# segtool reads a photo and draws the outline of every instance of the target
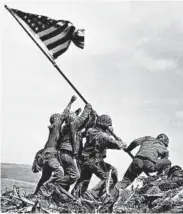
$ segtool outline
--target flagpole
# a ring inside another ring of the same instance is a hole
[[[88,103],[84,97],[82,95],[77,89],[65,75],[60,69],[58,65],[55,63],[53,63],[54,66],[58,71],[64,78],[75,91],[83,101],[86,105]]]
[[[86,105],[88,103],[84,97],[82,95],[72,83],[67,77],[61,70],[54,60],[55,59],[51,58],[39,44],[31,34],[23,25],[18,19],[12,12],[10,8],[9,9],[7,5],[5,5],[5,7],[15,19],[20,25],[23,29],[28,35],[37,46],[47,58],[57,70],[69,84],[79,96],[83,101]]]

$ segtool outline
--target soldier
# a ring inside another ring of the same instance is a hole
[[[111,176],[112,178],[110,182],[110,189],[114,186],[117,181],[117,170],[109,164],[105,162],[104,161],[105,153],[106,149],[118,149],[118,150],[126,148],[126,144],[120,139],[119,140],[115,140],[112,136],[109,135],[108,130],[107,132],[108,127],[112,126],[112,122],[111,118],[107,115],[101,115],[101,116],[97,118],[96,124],[95,127],[91,128],[88,129],[86,135],[86,142],[82,153],[83,161],[81,173],[80,177],[77,182],[74,188],[73,193],[78,197],[82,196],[86,191],[93,173],[99,178],[101,179],[101,181],[96,187],[93,191],[94,192],[98,194],[96,197],[99,197],[104,194],[106,179],[111,168],[112,170],[112,174]]]
[[[89,118],[89,115],[92,109],[92,107],[90,104],[86,104],[86,105],[80,117],[74,112],[70,112],[67,117],[65,123],[66,123],[62,129],[58,145],[58,148],[60,152],[60,159],[63,165],[64,173],[64,177],[62,177],[62,187],[63,187],[68,191],[70,187],[79,177],[79,170],[77,166],[76,159],[77,158],[80,144],[80,140],[79,133],[83,126]]]
[[[171,167],[171,163],[169,159],[168,160],[169,154],[169,153],[167,149],[169,142],[169,138],[164,134],[160,134],[155,138],[148,136],[140,138],[135,140],[129,145],[125,151],[128,152],[132,151],[136,146],[140,145],[140,148],[131,164],[127,170],[122,180],[116,184],[117,189],[123,189],[130,185],[143,171],[147,173],[156,172],[159,174],[163,172],[167,173],[170,167]]]
[[[37,187],[34,194],[37,194],[40,188],[45,182],[47,183],[47,187],[43,186],[47,189],[48,185],[49,184],[48,180],[51,179],[54,181],[58,184],[56,185],[61,185],[60,179],[63,177],[64,173],[63,168],[60,163],[57,149],[57,145],[60,134],[61,127],[65,119],[69,113],[69,109],[70,109],[72,103],[76,100],[76,96],[73,96],[70,102],[62,114],[57,113],[52,115],[50,118],[50,124],[52,124],[48,126],[49,130],[49,136],[44,148],[44,149],[39,151],[36,155],[32,168],[33,172],[36,172],[40,170],[40,168],[36,166],[36,160],[39,159],[39,164],[41,163],[42,169],[42,176],[38,183]],[[41,154],[41,161],[40,160],[40,152]],[[51,178],[51,174],[53,177]]]

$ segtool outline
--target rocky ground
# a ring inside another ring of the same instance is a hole
[[[63,196],[61,200],[56,191],[51,197],[41,196],[36,197],[30,194],[28,195],[21,193],[18,188],[14,187],[12,191],[5,191],[1,196],[1,212],[35,213],[33,212],[48,213],[54,212],[61,213],[183,213],[183,170],[177,166],[173,166],[170,170],[168,175],[150,176],[146,178],[144,177],[139,177],[138,180],[143,184],[141,187],[131,188],[130,190],[124,189],[120,194],[119,200],[112,206],[108,202],[108,200],[99,199],[95,200],[89,192],[82,198],[80,200],[76,200],[75,201],[73,197]]]

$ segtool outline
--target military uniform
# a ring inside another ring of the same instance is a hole
[[[89,119],[89,115],[91,111],[92,108],[90,104],[87,104],[84,109],[81,115],[81,116],[72,115],[70,116],[74,118],[68,118],[68,122],[67,123],[63,128],[61,132],[61,134],[58,145],[58,148],[60,152],[60,159],[63,165],[64,171],[64,177],[62,177],[62,186],[67,190],[69,190],[70,185],[74,183],[79,177],[79,170],[76,163],[76,159],[80,148],[80,140],[79,131],[83,128],[83,124]]]
[[[133,182],[143,171],[148,173],[155,172],[159,172],[159,173],[166,169],[170,169],[171,163],[169,159],[168,160],[169,154],[169,153],[167,149],[168,143],[168,138],[166,138],[166,142],[162,140],[160,135],[156,138],[155,138],[148,136],[137,139],[130,144],[126,150],[127,151],[132,151],[136,146],[141,145],[141,146],[134,159],[127,170],[122,180],[117,184],[117,188],[119,189],[123,189],[125,188]],[[164,135],[163,133],[162,136]]]
[[[52,181],[57,182],[55,183],[60,184],[58,180],[64,175],[63,167],[61,165],[59,159],[57,148],[57,144],[59,137],[61,126],[64,121],[66,114],[68,114],[68,112],[66,109],[63,114],[55,114],[50,117],[50,121],[51,125],[49,127],[48,125],[49,131],[49,136],[44,148],[41,152],[42,172],[42,176],[38,183],[37,187],[34,194],[36,194],[39,190],[41,186],[44,189],[42,186],[43,184],[51,178],[51,174],[53,176],[52,179]]]
[[[118,173],[117,168],[116,168],[110,164],[105,162],[102,162],[105,164],[105,168],[104,169],[102,164],[101,167],[106,173],[107,171],[107,176],[110,170],[111,170],[111,177],[109,189],[111,191],[115,184],[117,183],[118,179]],[[105,185],[105,181],[103,180],[102,180],[96,184],[90,191],[90,192],[96,199],[103,195],[105,193],[106,193]]]
[[[111,168],[112,170],[112,176],[111,174],[112,179],[110,181],[110,187],[114,186],[117,181],[117,170],[109,164],[104,162],[104,160],[103,160],[106,155],[106,149],[118,149],[118,150],[126,147],[126,144],[121,141],[115,140],[108,134],[106,133],[101,129],[96,126],[95,128],[91,128],[87,130],[86,137],[86,142],[82,153],[83,161],[80,178],[78,180],[74,188],[73,192],[75,192],[76,196],[78,196],[83,195],[86,191],[93,173],[99,178],[101,179],[101,182],[93,189],[93,193],[95,193],[97,197],[99,197],[104,194],[105,190],[105,185],[108,174]]]

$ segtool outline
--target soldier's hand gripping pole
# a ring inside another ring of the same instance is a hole
[[[119,140],[117,136],[111,131],[113,130],[108,129],[108,130],[111,134],[116,140]],[[133,159],[134,159],[134,157],[132,153],[131,152],[127,152],[129,156]]]
[[[117,140],[118,140],[118,137],[109,129],[108,129],[112,136]],[[133,160],[134,158],[133,154],[129,151],[125,151]],[[147,172],[143,172],[148,176],[149,176],[149,173]]]

